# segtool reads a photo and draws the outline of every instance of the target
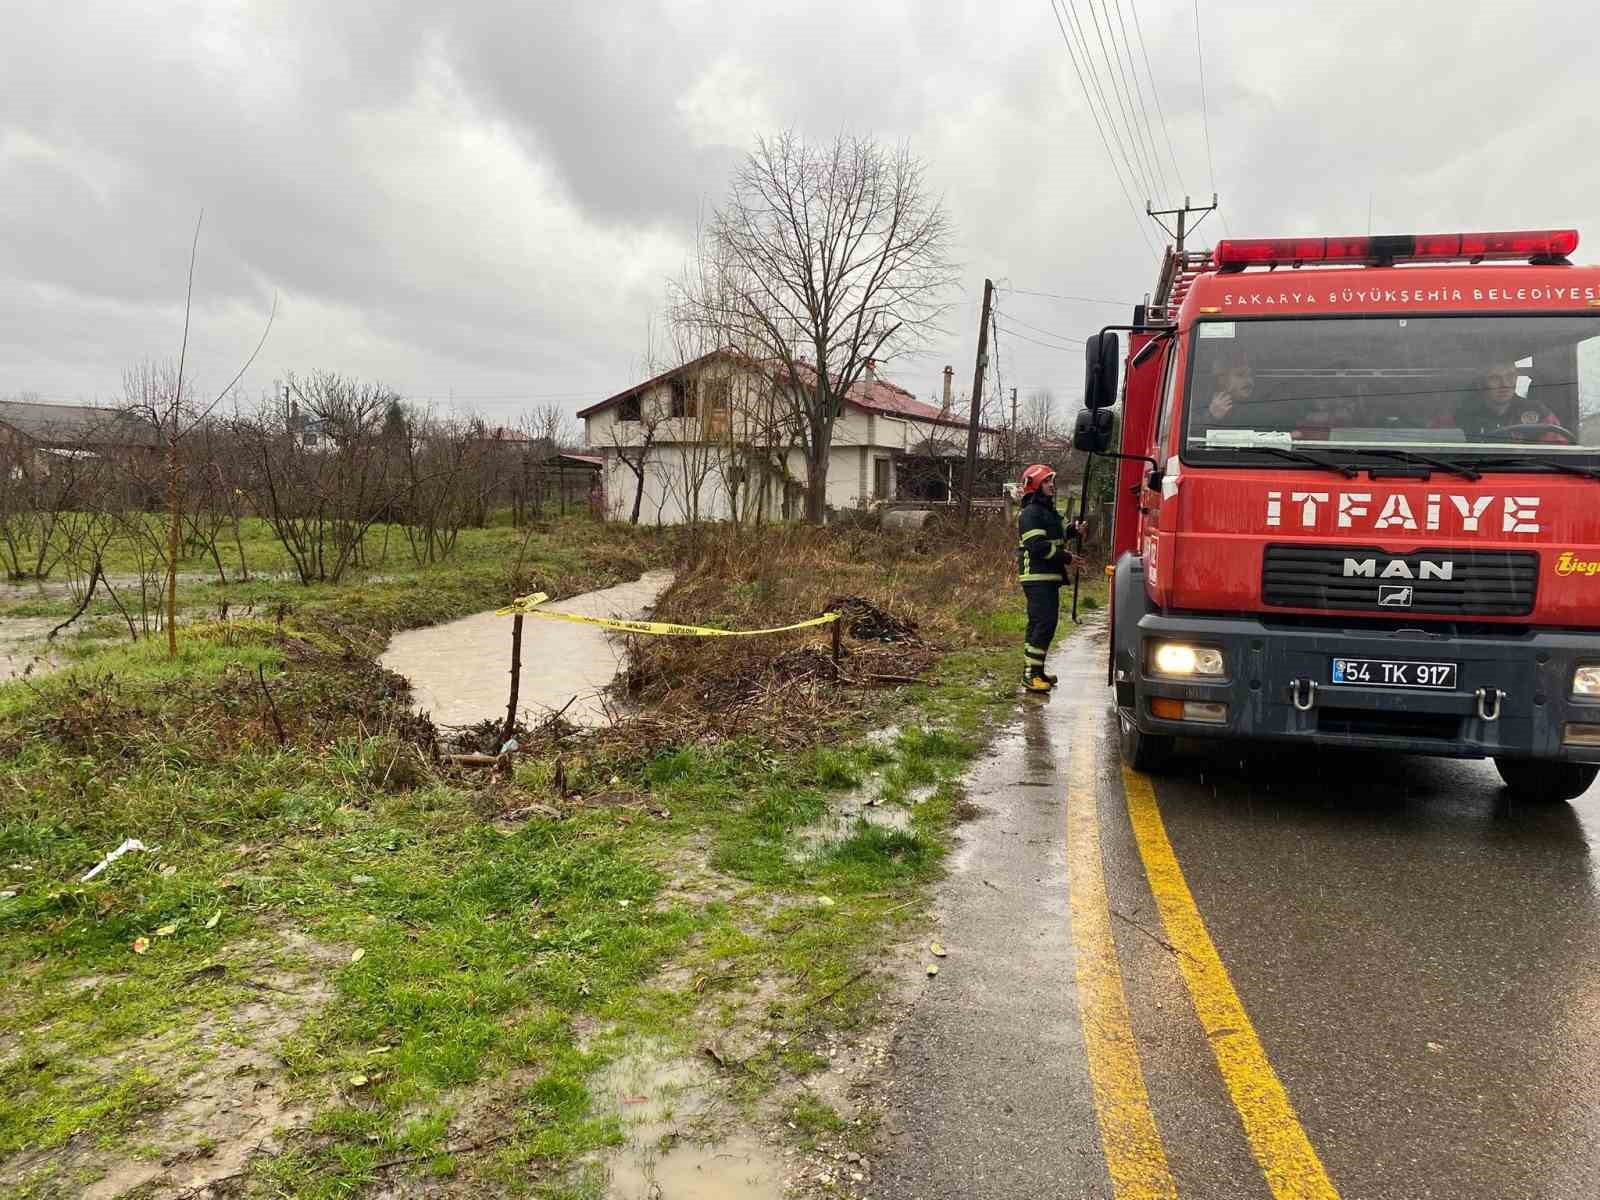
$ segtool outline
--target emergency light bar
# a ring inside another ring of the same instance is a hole
[[[1579,238],[1576,229],[1513,232],[1265,239],[1225,239],[1217,242],[1213,260],[1224,271],[1238,271],[1251,266],[1300,265],[1304,263],[1355,263],[1385,265],[1400,261],[1485,260],[1563,260],[1577,248]]]

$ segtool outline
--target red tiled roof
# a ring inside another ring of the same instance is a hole
[[[850,388],[846,400],[864,409],[923,422],[966,428],[969,421],[953,415],[946,416],[936,407],[918,400],[909,392],[880,378],[870,384],[863,378]],[[983,427],[984,432],[994,433],[999,431]]]
[[[894,417],[966,429],[969,421],[957,415],[943,416],[939,408],[916,399],[912,393],[881,378],[870,382],[862,375],[845,394],[846,401],[860,408]],[[980,431],[993,434],[1001,431],[983,425]]]
[[[900,418],[955,427],[966,428],[969,421],[958,416],[943,416],[937,407],[917,400],[912,393],[881,378],[869,383],[863,375],[852,385],[844,397],[846,401],[860,408]],[[719,349],[691,362],[664,372],[577,413],[579,420],[594,415],[623,400],[647,391],[679,373],[688,370],[716,357],[735,357],[734,352]],[[996,433],[1000,431],[986,426],[981,429],[986,433]],[[809,373],[814,370],[807,364],[801,364],[802,370]],[[773,363],[774,372],[782,369]]]

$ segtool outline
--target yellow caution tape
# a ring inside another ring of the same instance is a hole
[[[823,625],[839,620],[842,613],[831,612],[818,617],[786,626],[754,630],[728,630],[660,622],[604,618],[550,610],[538,607],[548,602],[549,596],[542,592],[518,598],[513,604],[497,610],[497,615],[534,615],[621,631],[651,635],[717,637],[747,637],[774,634]]]

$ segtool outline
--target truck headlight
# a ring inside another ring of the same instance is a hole
[[[1221,650],[1215,647],[1199,646],[1175,642],[1157,642],[1152,645],[1150,659],[1153,671],[1162,675],[1219,677],[1224,674],[1224,662]],[[1600,684],[1600,669],[1597,669],[1597,684]],[[1596,695],[1600,695],[1598,686]]]
[[[1577,668],[1574,675],[1572,687],[1572,694],[1575,698],[1584,699],[1600,700],[1600,665],[1585,665]]]

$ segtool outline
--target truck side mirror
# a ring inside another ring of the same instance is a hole
[[[1107,331],[1091,335],[1086,344],[1086,371],[1084,404],[1087,409],[1101,409],[1110,407],[1116,400],[1119,352],[1119,338],[1115,332]]]
[[[1115,422],[1114,413],[1108,408],[1084,408],[1077,414],[1073,438],[1074,449],[1094,454],[1104,453],[1110,448]]]

